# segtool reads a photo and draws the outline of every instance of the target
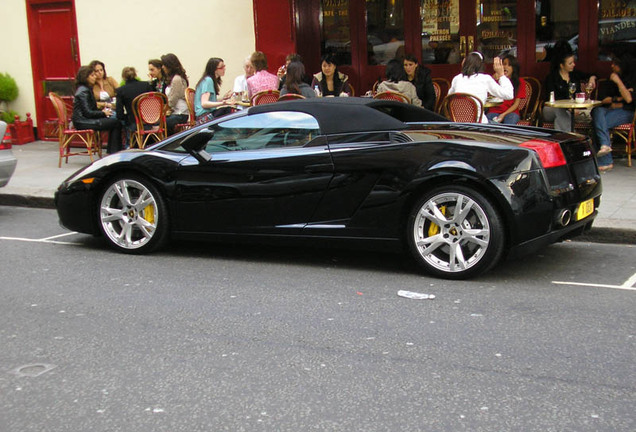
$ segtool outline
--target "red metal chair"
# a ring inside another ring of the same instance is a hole
[[[452,121],[455,122],[476,123],[480,123],[483,115],[483,105],[481,101],[473,95],[464,93],[454,93],[445,97],[443,103],[444,115]]]
[[[397,92],[388,91],[384,91],[376,94],[372,97],[375,99],[387,100],[391,100],[405,103],[410,104],[411,102],[409,97],[401,93]]]
[[[101,158],[102,152],[99,132],[91,129],[83,130],[78,130],[69,126],[69,119],[66,105],[63,99],[53,92],[49,92],[49,96],[58,117],[58,127],[57,127],[59,146],[59,158],[58,167],[61,168],[62,158],[66,158],[66,164],[69,156],[84,155],[88,155],[92,163],[93,160],[93,154],[97,154]],[[86,145],[86,151],[71,152],[71,141],[76,138],[80,140]]]
[[[302,95],[293,93],[288,93],[284,95],[281,95],[278,100],[279,101],[284,101],[301,99],[305,99],[306,98]]]
[[[186,88],[185,93],[185,99],[188,107],[189,115],[188,121],[185,123],[178,124],[174,127],[176,132],[180,132],[192,128],[195,124],[196,118],[194,106],[195,90],[191,88]]]
[[[168,100],[164,94],[157,92],[148,92],[140,95],[134,99],[132,104],[133,112],[136,122],[136,130],[132,136],[131,147],[136,143],[138,147],[143,149],[148,141],[151,137],[159,141],[167,137],[167,133],[165,109]]]
[[[257,93],[251,97],[251,105],[253,106],[277,102],[280,96],[280,92],[277,90],[266,90]]]

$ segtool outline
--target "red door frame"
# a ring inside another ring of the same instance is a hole
[[[75,64],[71,70],[76,71],[81,64],[79,52],[79,45],[77,27],[77,21],[75,9],[75,0],[60,0],[56,1],[48,0],[26,0],[27,18],[30,46],[31,62],[35,104],[37,119],[37,127],[39,138],[43,140],[45,133],[45,123],[52,109],[49,101],[44,89],[44,84],[41,78],[44,74],[44,67],[40,53],[40,48],[41,44],[40,40],[37,9],[46,8],[54,8],[58,7],[70,9],[70,19],[72,28],[70,29],[73,39],[71,40]]]

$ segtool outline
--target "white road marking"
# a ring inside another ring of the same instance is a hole
[[[34,239],[15,237],[3,237],[5,236],[0,237],[0,240],[19,241],[25,242],[46,243],[50,244],[71,245],[81,245],[81,243],[73,242],[67,242],[51,240],[52,239],[70,235],[77,234],[77,232],[73,232],[69,233],[66,233],[50,237],[39,239]]]
[[[70,233],[65,233],[49,237],[42,239],[43,240],[48,240],[62,237],[67,236],[73,235],[75,234],[79,234],[76,232],[68,232]]]
[[[552,281],[553,284],[565,285],[584,286],[590,287],[605,288],[625,290],[629,290],[636,291],[636,287],[633,286],[636,284],[636,273],[629,278],[621,285],[598,284],[590,283],[571,282],[559,281]]]

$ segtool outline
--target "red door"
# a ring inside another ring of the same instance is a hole
[[[27,0],[27,12],[36,109],[38,133],[40,139],[58,139],[55,130],[55,121],[57,117],[48,96],[48,92],[56,92],[71,104],[73,93],[73,82],[80,65],[77,37],[77,31],[74,0],[62,1]]]

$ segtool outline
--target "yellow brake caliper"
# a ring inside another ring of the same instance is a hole
[[[440,228],[437,224],[433,223],[431,223],[428,229],[428,237],[431,237],[438,234],[440,232]],[[446,206],[441,206],[440,209],[441,213],[445,215],[446,213]]]
[[[154,216],[154,205],[149,205],[144,208],[144,214],[143,216],[146,221],[152,224],[154,224],[155,221]]]

